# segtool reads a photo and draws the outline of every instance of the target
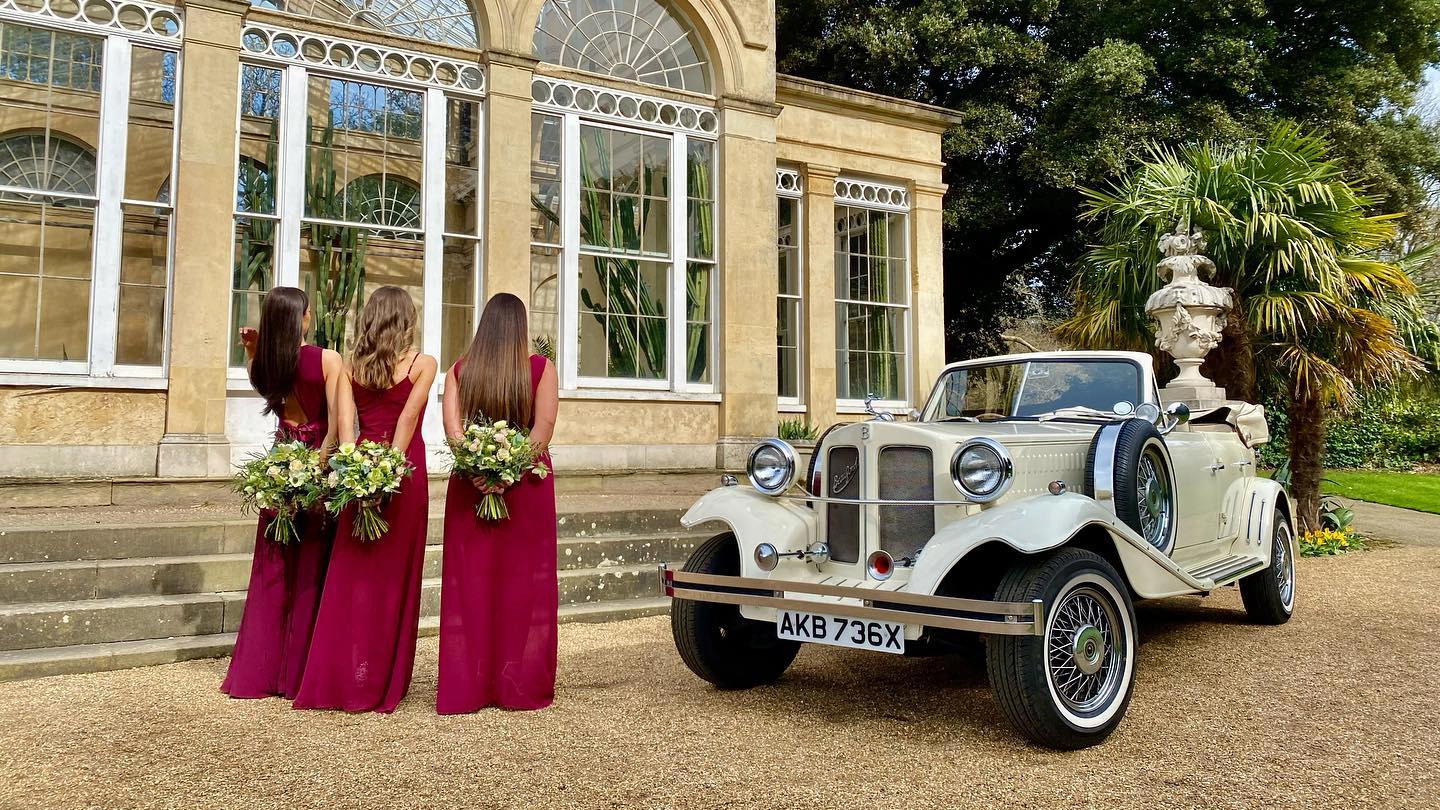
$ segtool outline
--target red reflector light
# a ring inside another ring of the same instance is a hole
[[[893,572],[893,559],[890,554],[882,550],[878,550],[869,555],[867,562],[868,573],[876,580],[887,580]]]

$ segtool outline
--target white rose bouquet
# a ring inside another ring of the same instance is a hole
[[[503,497],[503,490],[518,482],[529,472],[543,480],[551,471],[540,459],[527,431],[510,425],[505,420],[493,421],[482,419],[468,424],[461,436],[447,441],[454,458],[453,472],[480,485],[486,490],[476,509],[477,518],[488,520],[503,520],[510,516]]]
[[[320,452],[298,441],[276,443],[268,452],[254,455],[241,465],[232,485],[248,509],[275,513],[266,529],[265,536],[278,543],[284,544],[300,540],[295,521],[299,514],[317,505],[325,494],[325,477]]]
[[[385,503],[400,487],[413,468],[402,452],[388,445],[370,441],[363,441],[358,444],[344,443],[330,458],[330,472],[327,481],[330,493],[326,508],[336,516],[352,503],[358,506],[351,534],[364,542],[375,542],[389,529],[388,523],[380,514]]]

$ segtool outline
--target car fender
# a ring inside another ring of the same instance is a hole
[[[1038,495],[987,509],[982,514],[958,521],[942,529],[926,544],[911,576],[909,591],[934,595],[948,573],[974,549],[991,542],[1000,542],[1024,554],[1037,554],[1063,546],[1088,527],[1099,526],[1113,544],[1124,575],[1133,590],[1142,598],[1157,598],[1200,591],[1199,581],[1187,575],[1168,557],[1153,548],[1108,510],[1084,495],[1068,493],[1057,496]]]
[[[795,502],[776,499],[746,487],[731,486],[714,489],[702,496],[681,518],[682,525],[689,529],[707,523],[724,523],[735,536],[740,550],[741,576],[769,576],[755,565],[752,552],[755,546],[763,542],[769,542],[782,552],[804,550],[814,538],[817,530],[816,513]]]
[[[1295,525],[1295,512],[1293,503],[1284,487],[1269,478],[1257,477],[1243,479],[1234,486],[1240,489],[1235,500],[1235,526],[1239,541],[1243,543],[1246,552],[1262,556],[1269,561],[1274,534],[1274,521],[1276,510],[1280,511],[1290,518],[1292,531],[1298,539],[1298,530]]]

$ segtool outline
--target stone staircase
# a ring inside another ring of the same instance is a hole
[[[60,674],[102,671],[228,654],[243,611],[255,530],[255,517],[238,514],[223,482],[0,482],[0,681]],[[711,532],[683,530],[678,520],[695,496],[719,481],[717,474],[575,475],[558,477],[560,621],[608,621],[655,614],[668,610],[668,602],[658,596],[657,563],[680,561]],[[438,627],[444,480],[432,480],[431,516],[422,594],[421,635],[433,635]]]

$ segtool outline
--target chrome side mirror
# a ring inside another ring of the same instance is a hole
[[[1168,406],[1165,411],[1166,423],[1159,428],[1161,434],[1166,435],[1179,426],[1188,423],[1191,416],[1189,406],[1182,402],[1175,402]]]
[[[871,392],[866,395],[864,403],[865,410],[875,421],[892,422],[896,420],[893,413],[877,411],[873,403],[879,399],[875,393]]]

